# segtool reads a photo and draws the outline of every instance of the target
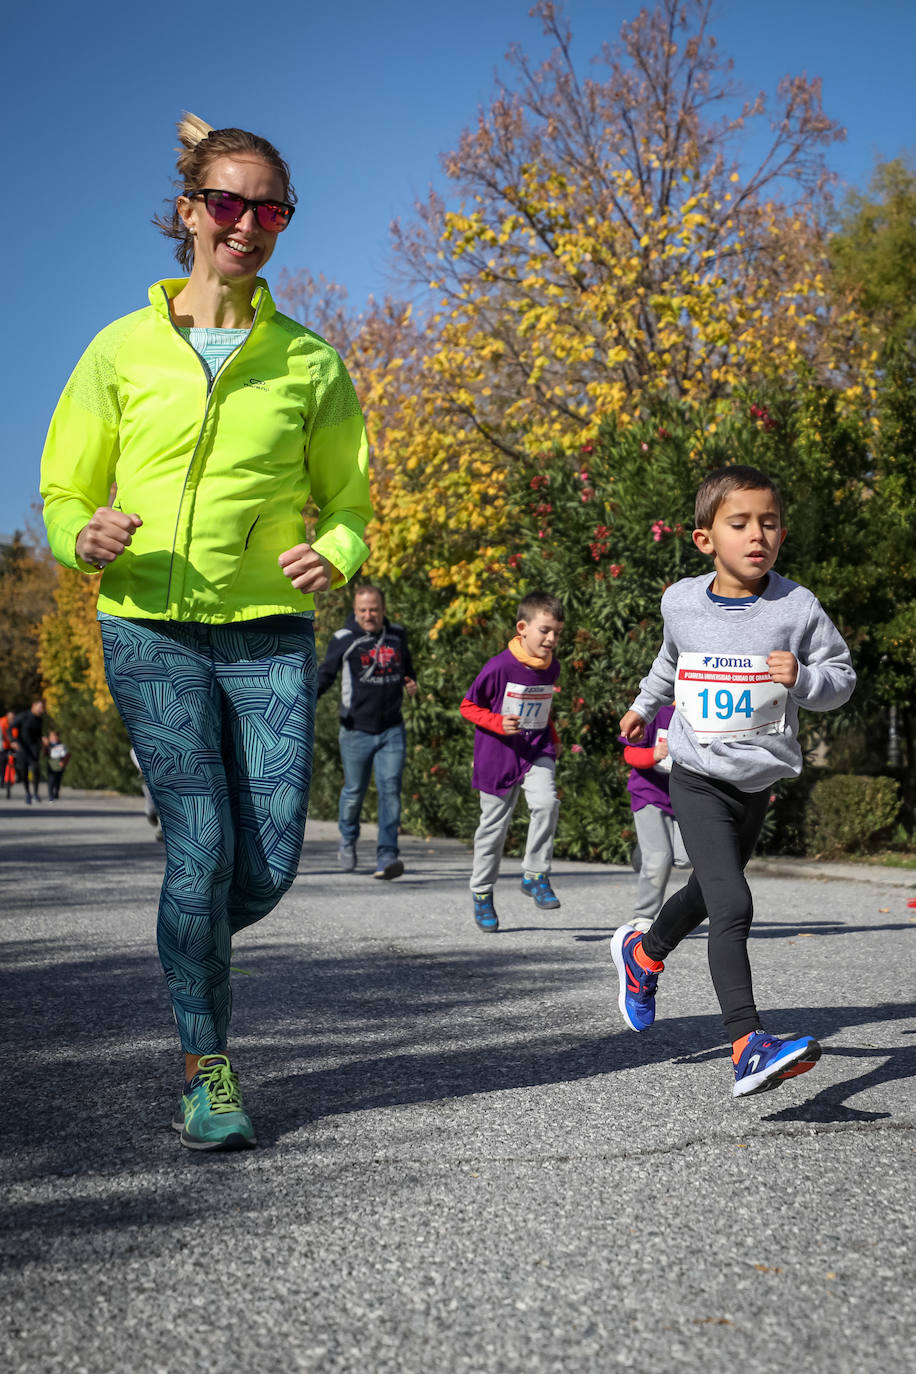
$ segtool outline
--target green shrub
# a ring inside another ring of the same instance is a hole
[[[820,781],[812,788],[806,820],[807,852],[829,857],[844,853],[869,852],[892,832],[896,824],[900,808],[899,784],[891,777],[838,774]]]
[[[480,811],[470,781],[474,731],[457,713],[462,697],[486,660],[503,649],[514,632],[515,606],[522,593],[540,587],[561,597],[566,609],[555,720],[563,746],[556,776],[561,799],[556,856],[627,863],[634,839],[618,725],[661,643],[660,599],[666,585],[712,566],[692,545],[694,491],[710,467],[736,461],[761,466],[778,480],[788,505],[790,533],[777,565],[782,573],[812,587],[852,647],[860,683],[844,711],[801,715],[800,742],[805,754],[826,743],[834,766],[865,775],[882,769],[880,754],[860,747],[873,731],[874,700],[898,702],[902,740],[912,740],[902,691],[882,677],[889,661],[906,665],[909,640],[888,611],[911,587],[906,539],[911,482],[878,484],[869,476],[875,461],[862,416],[839,409],[831,392],[803,385],[778,395],[735,395],[703,410],[660,402],[627,428],[608,421],[595,443],[513,460],[505,494],[513,534],[490,569],[497,598],[493,611],[431,633],[465,586],[431,583],[427,566],[408,564],[384,587],[393,617],[409,629],[420,693],[405,705],[408,747],[403,790],[403,825],[408,832],[471,838]],[[805,853],[812,843],[806,802],[820,770],[806,770],[800,780],[777,784],[761,847],[768,853]],[[340,782],[335,701],[322,700],[318,712],[312,815],[335,816]],[[319,600],[319,649],[347,616],[350,592]],[[901,538],[867,563],[883,530],[892,526]],[[524,838],[524,806],[506,841],[508,853]],[[855,820],[854,839],[860,842],[868,827]],[[371,820],[376,802],[371,790],[364,815]],[[893,580],[873,571],[893,567]],[[833,833],[817,843],[834,848]]]
[[[91,790],[110,790],[129,795],[141,793],[140,778],[130,758],[130,740],[117,712],[113,709],[102,712],[95,706],[88,691],[73,691],[65,699],[59,710],[52,716],[48,715],[46,728],[57,729],[72,756],[62,779],[65,786]]]

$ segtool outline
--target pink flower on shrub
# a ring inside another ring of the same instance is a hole
[[[643,452],[648,452],[649,448],[648,444],[642,441],[640,447]]]
[[[583,752],[583,747],[578,744],[573,744],[571,747],[571,753],[578,754]]]
[[[613,578],[619,577],[622,571],[622,565],[612,564],[609,568],[609,572]]]
[[[543,528],[538,531],[538,538],[542,539],[545,538],[546,531]]]
[[[507,562],[510,567],[514,569],[517,568],[523,559],[523,555],[519,553],[515,553],[508,556]]]
[[[660,542],[664,533],[672,533],[672,528],[661,520],[656,520],[651,527],[652,534],[654,542]]]

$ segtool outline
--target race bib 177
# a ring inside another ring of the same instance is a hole
[[[755,735],[782,732],[785,724],[786,687],[774,682],[767,667],[765,655],[725,655],[686,653],[678,657],[675,690],[677,710],[691,726],[700,744],[708,744],[715,740],[731,741],[749,738]]]
[[[544,729],[548,724],[554,692],[554,685],[523,685],[510,682],[506,686],[499,714],[519,717],[521,728],[534,731]]]

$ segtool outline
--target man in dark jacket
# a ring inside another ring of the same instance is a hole
[[[39,699],[32,703],[30,709],[19,714],[13,719],[11,730],[16,756],[17,774],[24,785],[26,803],[31,805],[33,798],[30,784],[34,786],[34,800],[39,803],[39,768],[45,740],[42,734],[44,703]]]
[[[406,749],[402,710],[403,692],[412,697],[418,691],[405,628],[386,619],[384,594],[374,586],[361,586],[355,591],[353,611],[345,627],[334,634],[318,672],[318,696],[329,688],[340,671],[341,684],[339,744],[345,781],[339,801],[340,868],[351,873],[357,864],[356,844],[360,831],[360,813],[373,769],[378,797],[378,839],[375,878],[392,879],[401,875],[405,868],[397,853],[401,802],[401,785]]]

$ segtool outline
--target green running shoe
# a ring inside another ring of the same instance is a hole
[[[256,1138],[250,1118],[244,1110],[237,1076],[232,1070],[228,1057],[222,1053],[200,1057],[197,1074],[187,1085],[182,1100],[182,1110],[172,1122],[173,1128],[181,1132],[180,1143],[187,1148],[204,1151],[225,1151],[252,1148],[256,1145]]]

